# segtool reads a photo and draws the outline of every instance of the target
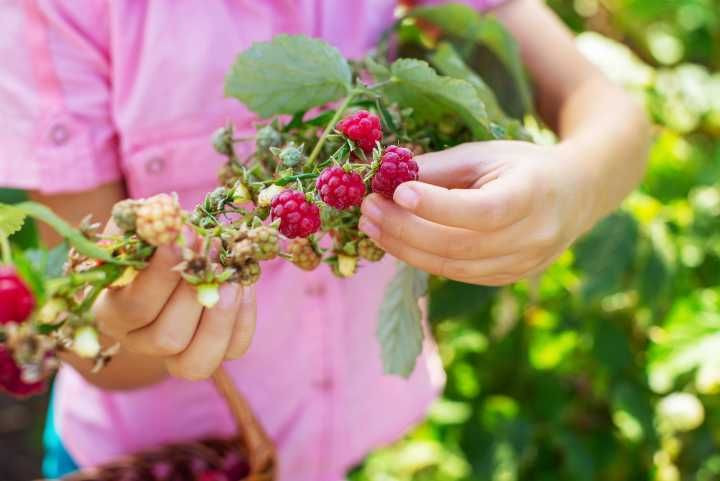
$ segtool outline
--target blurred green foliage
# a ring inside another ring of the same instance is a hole
[[[431,319],[447,374],[447,385],[443,398],[434,405],[428,419],[404,440],[371,455],[350,477],[354,481],[507,481],[720,480],[720,194],[720,0],[552,0],[548,2],[579,35],[578,44],[588,57],[642,100],[657,126],[648,173],[643,183],[618,212],[607,218],[538,278],[502,288],[486,288],[435,280],[431,292]]]

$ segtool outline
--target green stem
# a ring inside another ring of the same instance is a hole
[[[271,181],[268,183],[272,183],[276,185],[283,186],[287,185],[293,182],[298,180],[311,179],[318,177],[320,173],[314,173],[305,173],[284,177],[275,181]]]
[[[329,122],[307,160],[306,167],[308,168],[312,168],[326,139],[331,132],[335,125],[340,119],[340,118],[358,92],[357,90],[353,90],[343,102],[337,110]]]
[[[2,253],[2,263],[8,265],[12,265],[12,258],[10,244],[8,238],[2,230],[0,230],[0,250]]]

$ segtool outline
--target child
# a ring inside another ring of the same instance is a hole
[[[196,303],[194,293],[170,268],[180,261],[176,250],[161,247],[146,270],[128,287],[104,294],[95,312],[108,345],[118,340],[123,349],[106,370],[92,375],[86,362],[70,357],[58,376],[52,410],[50,460],[65,455],[68,462],[46,475],[55,477],[77,465],[92,465],[164,442],[232,434],[232,420],[210,383],[204,380],[223,362],[277,444],[280,458],[280,480],[336,480],[373,448],[397,438],[422,417],[442,386],[442,368],[429,342],[410,380],[383,376],[374,332],[377,307],[394,268],[392,259],[364,269],[354,278],[340,281],[324,268],[308,274],[285,262],[268,263],[256,290],[229,286],[222,289],[219,306],[205,311]],[[69,221],[77,222],[88,213],[107,219],[112,204],[126,196],[143,197],[175,190],[189,209],[216,185],[216,171],[223,159],[212,152],[210,133],[231,118],[241,136],[252,134],[254,118],[236,101],[222,98],[223,78],[235,55],[255,41],[267,40],[279,32],[319,36],[351,57],[360,57],[392,22],[396,0],[138,1],[58,0],[13,0],[0,3],[0,57],[4,59],[0,75],[0,185],[24,188]],[[642,111],[622,92],[611,85],[574,48],[572,38],[548,9],[535,0],[468,1],[481,10],[495,5],[495,14],[516,36],[537,88],[540,111],[562,138],[556,146],[539,146],[521,142],[474,143],[420,157],[421,179],[397,189],[394,203],[373,195],[363,204],[361,228],[391,254],[421,268],[453,279],[481,284],[505,284],[541,270],[585,230],[620,202],[642,176],[648,129]]]

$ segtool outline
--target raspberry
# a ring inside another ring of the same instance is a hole
[[[228,477],[222,471],[216,470],[211,470],[201,473],[197,478],[198,481],[229,481]]]
[[[279,251],[279,242],[277,230],[271,227],[265,226],[261,226],[252,229],[248,234],[248,238],[252,243],[254,248],[253,252],[256,259],[261,260],[270,260],[276,257]]]
[[[257,283],[261,275],[261,268],[256,259],[249,259],[242,265],[236,267],[236,273],[232,280],[239,283],[244,286],[249,286]]]
[[[276,147],[280,146],[282,142],[282,138],[280,133],[271,126],[267,125],[258,130],[256,134],[256,145],[258,149],[268,149],[271,147]]]
[[[359,206],[362,202],[366,189],[362,178],[358,173],[352,172],[346,172],[342,167],[334,166],[326,169],[321,173],[316,182],[316,188],[322,200],[331,206],[337,209],[342,210],[355,206]]]
[[[230,253],[231,259],[231,263],[236,266],[240,266],[252,258],[255,253],[255,249],[251,240],[245,238],[235,243],[232,248]]]
[[[233,138],[234,134],[232,125],[228,125],[217,129],[212,135],[212,143],[215,150],[222,155],[232,155],[234,152]]]
[[[380,160],[380,165],[372,180],[372,191],[391,199],[398,185],[408,181],[417,180],[419,168],[417,164],[413,159],[413,152],[403,147],[395,146],[390,146],[386,148]]]
[[[168,194],[159,194],[148,199],[144,200],[137,210],[137,217],[136,226],[137,234],[145,241],[152,245],[157,246],[169,244],[175,241],[179,235],[183,224],[183,217],[181,208],[176,197]]]
[[[375,146],[377,141],[380,141],[383,137],[381,123],[379,117],[365,110],[361,110],[346,117],[337,124],[337,129],[341,131],[346,137],[355,142],[357,146],[367,154],[371,153]]]
[[[364,238],[358,242],[358,252],[359,256],[367,260],[372,262],[376,262],[382,259],[385,253],[385,251],[378,246],[374,241],[368,238]]]
[[[289,238],[306,237],[315,232],[320,228],[321,220],[318,206],[308,201],[303,193],[293,190],[286,190],[274,197],[271,203],[271,215],[273,220],[280,219],[279,231]]]
[[[13,268],[7,267],[0,267],[0,325],[4,325],[10,323],[22,323],[29,317],[35,306],[35,300],[31,291]]]
[[[45,389],[46,385],[44,381],[29,383],[23,381],[21,369],[16,362],[11,353],[5,346],[0,345],[0,389],[1,389],[16,397],[26,397],[42,393]]]
[[[311,271],[317,268],[321,261],[321,257],[308,239],[300,238],[292,241],[288,248],[288,253],[290,254],[291,260],[297,267],[307,271]]]
[[[288,145],[281,150],[277,151],[278,157],[284,166],[288,167],[294,167],[298,165],[304,161],[303,146],[297,147],[292,141]]]
[[[137,212],[140,202],[133,199],[126,199],[115,204],[112,209],[112,218],[115,224],[121,229],[126,232],[130,232],[135,231],[136,227]]]

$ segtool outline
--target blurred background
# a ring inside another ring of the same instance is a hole
[[[648,173],[642,186],[626,200],[624,207],[601,223],[541,277],[504,288],[485,288],[435,280],[431,292],[431,319],[449,379],[443,399],[434,406],[428,420],[400,442],[375,453],[349,475],[352,481],[567,481],[720,480],[720,180],[720,0],[551,0],[547,1],[577,34],[579,47],[610,76],[640,98],[657,126]],[[18,403],[0,395],[0,481],[27,481],[40,475],[41,433],[47,399],[38,398]],[[33,226],[28,226],[13,240],[27,246],[37,242]],[[23,193],[0,189],[0,202],[18,200]]]

